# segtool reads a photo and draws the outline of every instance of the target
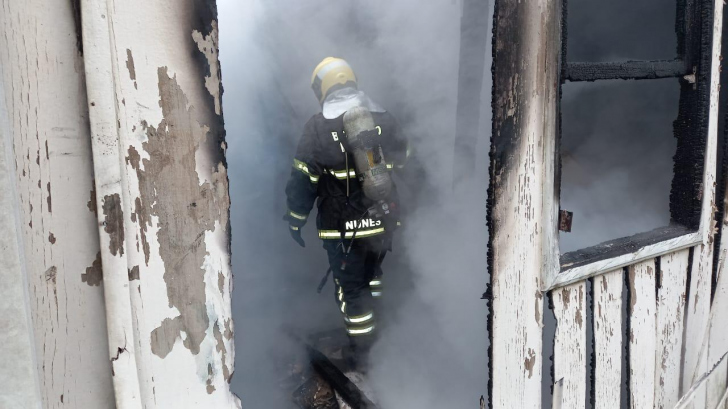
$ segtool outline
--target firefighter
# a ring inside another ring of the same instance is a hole
[[[318,206],[317,225],[334,279],[336,303],[343,317],[344,324],[356,356],[360,358],[365,355],[373,341],[377,324],[376,300],[381,297],[383,288],[381,264],[387,251],[391,251],[392,234],[398,225],[399,206],[396,189],[393,185],[386,201],[378,201],[388,211],[386,216],[371,210],[378,204],[365,195],[355,167],[352,149],[345,136],[344,113],[355,107],[367,108],[373,118],[376,131],[373,135],[373,143],[381,148],[388,173],[403,168],[408,155],[408,145],[392,115],[379,106],[358,88],[356,76],[347,62],[340,58],[327,57],[315,68],[311,81],[313,90],[323,109],[306,123],[295,155],[291,175],[286,187],[288,211],[284,218],[288,221],[290,234],[300,246],[306,247],[300,231],[306,223],[315,200]]]

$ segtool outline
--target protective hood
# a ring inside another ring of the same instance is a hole
[[[385,112],[387,111],[370,99],[364,92],[353,88],[344,88],[335,91],[328,95],[323,104],[322,110],[323,116],[327,119],[333,119],[340,116],[353,107],[362,107],[366,108],[371,112]]]

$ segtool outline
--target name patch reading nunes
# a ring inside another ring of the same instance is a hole
[[[350,230],[366,228],[378,227],[382,224],[381,220],[365,219],[355,221],[347,221],[345,225],[346,230]]]

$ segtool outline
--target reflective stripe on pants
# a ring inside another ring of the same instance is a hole
[[[335,290],[334,295],[339,310],[343,316],[347,334],[352,337],[358,337],[369,336],[375,333],[377,314],[375,307],[377,303],[376,299],[381,295],[382,286],[381,271],[378,267],[381,252],[377,251],[364,241],[354,240],[351,247],[348,257],[345,257],[339,242],[326,240],[323,244],[328,253],[329,261],[334,277]],[[342,270],[342,264],[346,260],[346,267]]]

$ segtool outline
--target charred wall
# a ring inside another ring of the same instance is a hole
[[[700,222],[704,189],[713,189],[713,186],[703,186],[703,180],[705,152],[708,134],[708,115],[710,107],[710,87],[712,51],[713,7],[712,2],[703,0],[698,2],[678,2],[678,53],[685,63],[694,73],[694,78],[680,78],[680,97],[678,117],[674,122],[674,134],[677,140],[677,149],[674,158],[674,176],[670,196],[670,208],[671,220],[692,229],[698,229]]]

